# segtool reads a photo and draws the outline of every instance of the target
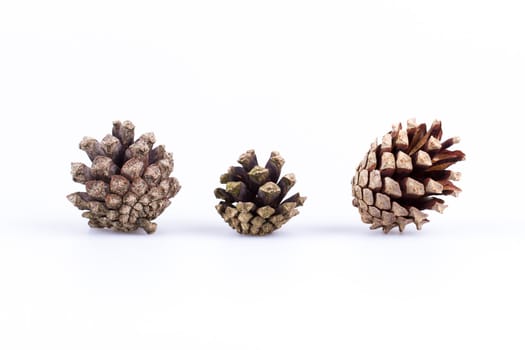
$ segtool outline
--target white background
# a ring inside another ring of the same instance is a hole
[[[525,112],[525,8],[521,1],[189,1],[185,2],[129,1],[0,1],[1,232],[0,237],[0,349],[471,349],[478,348],[523,349],[525,345],[525,240],[522,227],[523,207],[522,137]],[[446,214],[430,213],[431,222],[420,232],[412,227],[402,234],[368,230],[351,204],[350,182],[355,168],[373,139],[389,131],[392,123],[412,118],[430,123],[435,117],[443,120],[445,136],[460,136],[468,160],[453,167],[463,173],[461,197],[448,199]],[[82,188],[70,180],[70,161],[88,161],[77,145],[84,135],[103,138],[115,119],[132,119],[138,133],[154,131],[159,141],[175,154],[175,172],[184,187],[158,221],[158,231],[150,237],[141,232],[129,235],[92,229],[64,196]],[[255,148],[262,161],[275,149],[287,159],[284,171],[297,174],[297,190],[309,197],[300,214],[274,235],[261,238],[239,236],[215,213],[213,191],[220,175],[248,148]]]

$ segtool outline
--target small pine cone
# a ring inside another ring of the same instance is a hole
[[[90,137],[84,137],[79,146],[82,150],[86,152],[92,162],[91,167],[81,163],[71,163],[71,173],[74,181],[85,185],[86,191],[73,193],[67,196],[70,202],[81,210],[87,210],[81,215],[89,220],[88,225],[95,228],[110,228],[117,231],[130,232],[142,227],[148,234],[155,232],[157,225],[151,221],[158,217],[171,203],[169,199],[175,196],[180,189],[179,181],[170,175],[173,169],[173,158],[171,153],[167,153],[163,145],[152,148],[156,141],[153,133],[147,133],[134,140],[134,125],[129,121],[121,122],[116,120],[113,124],[112,135],[106,135],[100,142]]]
[[[278,152],[272,152],[270,157],[264,168],[258,165],[256,155],[253,150],[249,150],[240,156],[238,162],[242,166],[231,166],[226,174],[221,175],[220,182],[226,185],[226,188],[215,188],[215,197],[222,200],[216,207],[217,211],[230,226],[241,234],[260,235],[266,235],[281,227],[293,217],[299,214],[297,207],[302,206],[307,197],[302,197],[297,193],[284,200],[287,193],[295,185],[296,179],[294,174],[287,174],[280,178],[281,169],[285,162]]]
[[[400,124],[394,125],[392,131],[383,136],[381,144],[372,143],[370,150],[358,166],[354,177],[352,181],[353,205],[358,208],[363,222],[371,225],[370,229],[382,228],[385,233],[397,226],[401,233],[407,224],[412,223],[420,230],[423,224],[428,222],[427,215],[421,211],[428,209],[432,209],[442,213],[446,206],[443,200],[434,195],[451,195],[456,196],[462,191],[450,181],[458,181],[461,173],[445,170],[459,161],[465,160],[465,154],[460,151],[452,151],[448,149],[459,141],[458,137],[451,138],[442,142],[442,129],[440,121],[434,121],[428,130],[426,124],[418,124],[413,120],[409,120],[405,131]]]

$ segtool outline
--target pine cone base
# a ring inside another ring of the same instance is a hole
[[[445,170],[457,162],[465,159],[465,154],[460,151],[451,151],[447,149],[460,141],[457,137],[441,141],[442,134],[441,121],[435,121],[428,130],[426,124],[416,124],[414,120],[409,120],[405,131],[400,124],[394,125],[392,131],[383,136],[381,144],[373,142],[369,151],[358,166],[352,182],[353,205],[358,208],[363,223],[371,224],[370,229],[382,228],[386,234],[396,226],[401,233],[406,226],[413,223],[419,231],[425,223],[429,222],[427,214],[422,210],[430,209],[442,213],[446,207],[444,200],[434,196],[439,195],[451,195],[456,196],[462,191],[451,182],[460,179],[461,173]]]
[[[300,213],[296,208],[298,204],[294,202],[282,204],[277,210],[270,206],[266,206],[256,209],[255,203],[249,202],[239,202],[236,206],[222,202],[215,207],[223,219],[235,230],[240,234],[255,235],[263,236],[271,233],[280,228],[293,217]]]

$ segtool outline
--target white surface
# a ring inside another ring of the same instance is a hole
[[[88,3],[4,1],[0,3],[0,99],[2,166],[0,257],[0,349],[292,349],[407,349],[480,348],[523,349],[525,240],[520,223],[523,193],[519,169],[525,93],[525,7],[518,1],[465,1],[293,2],[140,2],[92,1]],[[460,136],[468,160],[454,167],[465,175],[459,185],[464,191],[458,199],[450,198],[445,215],[433,213],[423,231],[387,235],[368,231],[351,204],[350,183],[354,170],[373,138],[382,136],[394,122],[414,117],[421,121],[443,120],[445,136]],[[153,131],[173,154],[182,190],[158,222],[158,232],[151,236],[140,233],[128,235],[90,229],[64,196],[82,187],[70,181],[69,162],[88,160],[76,146],[83,135],[103,138],[114,119],[133,119],[139,133]],[[286,158],[285,172],[294,172],[298,179],[297,190],[309,197],[301,214],[272,236],[260,238],[235,235],[214,211],[213,189],[218,185],[218,176],[247,148],[255,148],[261,161],[275,148]]]

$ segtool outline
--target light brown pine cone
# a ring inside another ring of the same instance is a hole
[[[84,137],[79,146],[82,150],[86,152],[92,162],[91,167],[81,163],[71,163],[71,173],[74,181],[85,185],[86,191],[73,193],[67,196],[70,202],[78,208],[85,211],[82,216],[89,219],[88,223],[90,227],[99,228],[108,228],[125,232],[133,231],[141,227],[148,233],[153,233],[158,225],[151,221],[158,217],[170,203],[169,199],[175,196],[180,189],[179,181],[170,175],[173,169],[173,158],[171,153],[167,153],[163,145],[152,148],[156,141],[153,133],[147,133],[134,140],[134,125],[129,121],[121,122],[116,120],[113,124],[112,135],[106,135],[101,142],[89,137]]]
[[[456,196],[462,191],[451,182],[460,180],[460,173],[446,170],[457,162],[465,159],[465,154],[459,150],[454,151],[448,150],[451,146],[459,142],[458,136],[441,142],[442,134],[441,121],[434,121],[428,130],[426,124],[416,124],[414,120],[408,120],[406,130],[402,128],[401,124],[394,125],[392,131],[383,136],[381,144],[372,143],[370,150],[358,166],[354,177],[352,181],[353,205],[358,208],[363,222],[371,225],[371,229],[382,228],[386,234],[396,226],[402,232],[407,224],[414,223],[419,231],[428,220],[426,214],[422,211],[426,209],[431,209],[442,213],[446,206],[443,200],[434,195],[451,195]]]
[[[272,152],[270,158],[264,167],[259,166],[254,150],[249,150],[240,156],[238,162],[243,166],[229,167],[228,172],[220,176],[220,183],[226,184],[226,188],[215,188],[215,197],[222,200],[216,207],[219,214],[233,229],[242,234],[259,235],[266,235],[279,228],[300,212],[296,208],[303,205],[307,197],[302,197],[297,193],[284,200],[289,190],[295,185],[296,180],[294,174],[288,174],[279,179],[284,160],[278,152]]]

